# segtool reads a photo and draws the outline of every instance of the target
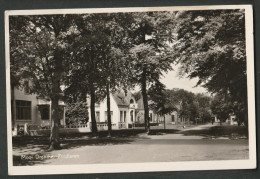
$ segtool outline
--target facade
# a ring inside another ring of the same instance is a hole
[[[39,98],[36,94],[30,94],[28,93],[24,90],[16,88],[14,88],[11,92],[11,108],[12,124],[12,128],[17,131],[17,127],[21,126],[22,127],[26,124],[35,126],[39,126],[42,128],[46,127],[46,128],[50,127],[51,121],[51,101],[49,100]],[[59,101],[60,109],[60,123],[61,125],[65,125],[65,105],[63,101]]]
[[[150,122],[153,123],[163,123],[165,119],[165,123],[177,124],[178,119],[178,115],[177,111],[174,111],[170,114],[166,114],[165,116],[161,116],[157,114],[152,110],[149,110],[149,114]],[[137,112],[137,116],[136,121],[139,123],[144,123],[144,108],[142,96],[137,102],[138,108]],[[148,105],[152,103],[152,101],[148,101]]]
[[[114,93],[111,93],[110,96],[111,119],[112,123],[112,128],[128,128],[131,124],[135,123],[137,109],[138,107],[136,102],[133,96],[129,91],[125,92],[123,90],[119,90]],[[95,104],[95,112],[96,120],[97,124],[102,123],[107,123],[107,102],[106,97],[104,100],[100,102]],[[89,105],[90,99],[88,99],[89,122],[91,122],[91,116],[90,103]]]
[[[137,101],[135,99],[131,92],[125,92],[121,90],[118,91],[112,94],[110,94],[110,101],[112,129],[115,128],[130,128],[135,124],[139,124],[137,123],[143,124],[144,122],[144,111],[143,102],[142,98]],[[95,113],[97,125],[98,127],[102,125],[106,127],[107,127],[107,102],[106,97],[104,100],[100,102],[95,104]],[[150,123],[163,123],[164,121],[164,117],[158,115],[154,113],[155,112],[151,110],[149,111]],[[177,112],[175,111],[170,114],[165,115],[165,121],[166,123],[177,124],[178,116]],[[91,123],[90,99],[88,99],[89,122]]]

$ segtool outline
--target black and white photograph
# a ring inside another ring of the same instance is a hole
[[[227,5],[225,6],[202,6],[119,8],[72,9],[30,10],[13,10],[5,12],[7,110],[8,152],[8,170],[10,175],[52,174],[95,173],[202,170],[239,169],[256,169],[255,102],[253,35],[253,14],[251,5]]]

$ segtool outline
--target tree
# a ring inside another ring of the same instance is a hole
[[[159,80],[156,80],[154,84],[152,84],[148,91],[148,96],[150,101],[151,99],[152,103],[149,106],[155,113],[159,115],[164,117],[164,129],[166,129],[165,119],[165,115],[177,110],[176,106],[172,103],[170,101],[167,97],[166,88],[165,90],[165,85],[160,82]]]
[[[233,109],[232,104],[230,100],[230,98],[219,93],[220,94],[215,95],[212,101],[211,106],[210,105],[213,114],[217,115],[221,122],[227,121],[226,120],[229,116],[229,114],[233,112],[232,107]]]
[[[195,102],[194,94],[185,90],[181,89],[174,89],[168,92],[171,94],[169,96],[172,103],[177,103],[177,104],[179,107],[178,114],[181,119],[185,124],[186,122],[186,120],[195,120],[195,119],[197,116],[198,107],[196,106],[195,105],[194,100]]]
[[[196,104],[198,105],[198,117],[201,121],[201,122],[205,123],[203,122],[210,122],[212,116],[210,107],[212,99],[208,96],[204,94],[200,93],[198,94],[196,94],[195,97]]]
[[[177,36],[177,40],[173,47],[175,50],[175,56],[178,60],[178,63],[182,64],[181,71],[183,75],[188,74],[188,78],[199,78],[197,85],[201,85],[208,89],[209,92],[216,93],[220,92],[229,95],[232,101],[239,103],[243,106],[244,121],[247,121],[247,88],[246,65],[245,38],[245,15],[244,10],[240,9],[234,10],[222,10],[200,11],[180,11],[177,16],[179,24],[176,26]]]
[[[87,106],[86,102],[82,101],[78,101],[71,103],[67,103],[66,108],[66,124],[74,124],[72,125],[86,124],[88,121],[88,115]]]
[[[30,93],[35,93],[42,97],[50,99],[52,103],[52,109],[51,113],[52,117],[51,125],[50,144],[50,149],[60,149],[59,134],[59,107],[58,103],[61,98],[61,86],[66,74],[67,69],[71,54],[68,46],[69,42],[66,38],[69,33],[72,33],[70,29],[72,18],[70,15],[47,15],[43,16],[10,16],[10,41],[15,43],[10,44],[10,53],[11,67],[12,74],[19,74],[19,78],[22,86],[30,89]],[[28,79],[31,84],[25,83]],[[15,68],[16,72],[13,71]]]
[[[91,100],[91,110],[92,132],[95,133],[97,132],[95,117],[95,103],[102,100],[106,97],[107,101],[108,129],[108,134],[110,137],[112,128],[110,110],[110,93],[115,91],[117,87],[124,85],[126,81],[125,64],[123,56],[123,52],[126,42],[124,39],[124,28],[127,27],[127,14],[114,14],[110,13],[108,14],[96,14],[78,15],[75,21],[75,25],[78,30],[78,34],[74,38],[76,39],[73,46],[75,50],[77,61],[75,61],[75,68],[71,72],[71,89],[77,89],[82,92],[82,87],[84,87],[85,91],[90,94]],[[73,81],[76,76],[78,80]]]
[[[103,50],[103,56],[102,61],[103,65],[101,66],[102,76],[104,80],[106,90],[105,93],[107,101],[107,108],[108,130],[108,136],[111,137],[112,126],[111,122],[110,97],[110,93],[116,91],[116,89],[121,87],[125,88],[129,88],[129,84],[127,81],[128,77],[127,70],[126,72],[127,67],[125,61],[124,52],[127,48],[127,44],[124,39],[125,29],[129,28],[130,24],[125,22],[129,20],[129,14],[119,14],[113,13],[115,14],[107,14],[97,15],[97,21],[100,21],[101,25],[103,22],[103,26],[99,27],[99,30],[107,36],[108,40],[107,46],[104,48],[100,48],[100,50]]]
[[[172,35],[171,27],[174,25],[174,13],[170,12],[143,12],[141,13],[136,13],[132,14],[134,18],[132,23],[131,30],[129,33],[129,42],[131,43],[131,47],[129,57],[131,61],[131,67],[128,69],[132,70],[132,80],[131,78],[132,83],[139,85],[141,88],[143,98],[145,127],[148,134],[150,130],[149,121],[149,111],[147,91],[149,85],[152,83],[162,75],[162,73],[172,69],[171,64],[173,61],[170,45],[167,42],[171,41]]]

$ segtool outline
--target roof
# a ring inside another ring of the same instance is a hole
[[[112,94],[113,97],[118,106],[129,106],[130,104],[130,100],[135,98],[133,96],[133,95],[130,91],[126,91],[126,92],[122,90],[117,90],[116,92]]]
[[[126,91],[126,92],[125,94],[124,90],[117,90],[116,92],[112,93],[113,98],[118,106],[129,106],[130,104],[130,100],[133,99],[134,101],[134,97],[133,95],[130,91]],[[90,106],[90,97],[87,101],[87,105]],[[97,107],[101,104],[99,103],[95,103],[95,106]]]
[[[141,98],[137,101],[138,109],[144,109],[143,99],[142,95]],[[153,101],[149,100],[148,101],[148,105],[153,104],[151,103],[155,103]]]

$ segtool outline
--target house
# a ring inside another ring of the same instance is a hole
[[[236,120],[236,115],[234,113],[230,113],[228,118],[226,119],[226,123],[230,124],[231,125],[238,125],[238,122]]]
[[[164,123],[164,117],[165,119],[165,123],[177,124],[178,119],[178,115],[177,111],[173,111],[172,113],[168,114],[164,115],[166,116],[161,116],[155,113],[153,110],[149,109],[149,115],[150,123]],[[137,102],[138,107],[137,111],[137,115],[136,122],[139,123],[144,123],[144,109],[143,98],[141,97]],[[148,101],[148,105],[152,104],[152,101]]]
[[[144,123],[144,109],[143,105],[142,98],[136,101],[132,93],[128,91],[126,92],[119,90],[114,93],[110,93],[110,101],[112,129],[128,128],[132,128],[134,124],[140,123]],[[107,130],[107,102],[106,98],[100,102],[95,104],[95,115],[98,128],[102,130]],[[164,117],[156,114],[151,110],[149,110],[150,123],[164,123]],[[178,116],[176,110],[170,114],[165,115],[165,119],[166,123],[177,124]],[[91,119],[90,100],[88,96],[88,98],[89,121],[91,124]]]
[[[40,98],[38,95],[34,94],[29,94],[26,90],[17,88],[13,88],[11,91],[11,108],[12,124],[12,128],[17,131],[19,127],[23,128],[25,124],[31,125],[32,126],[36,126],[44,128],[49,128],[51,124],[51,101],[47,99]],[[65,125],[65,105],[63,101],[59,101],[60,111],[60,123],[61,125]]]
[[[126,92],[122,90],[118,90],[115,92],[110,94],[110,103],[111,113],[112,129],[115,128],[128,128],[132,126],[132,125],[135,121],[136,116],[137,104],[131,92],[127,91]],[[102,125],[106,127],[108,125],[103,123],[107,123],[107,102],[106,97],[104,100],[100,102],[95,104],[95,114],[96,120],[98,127]],[[89,122],[91,123],[90,99],[88,99]]]

